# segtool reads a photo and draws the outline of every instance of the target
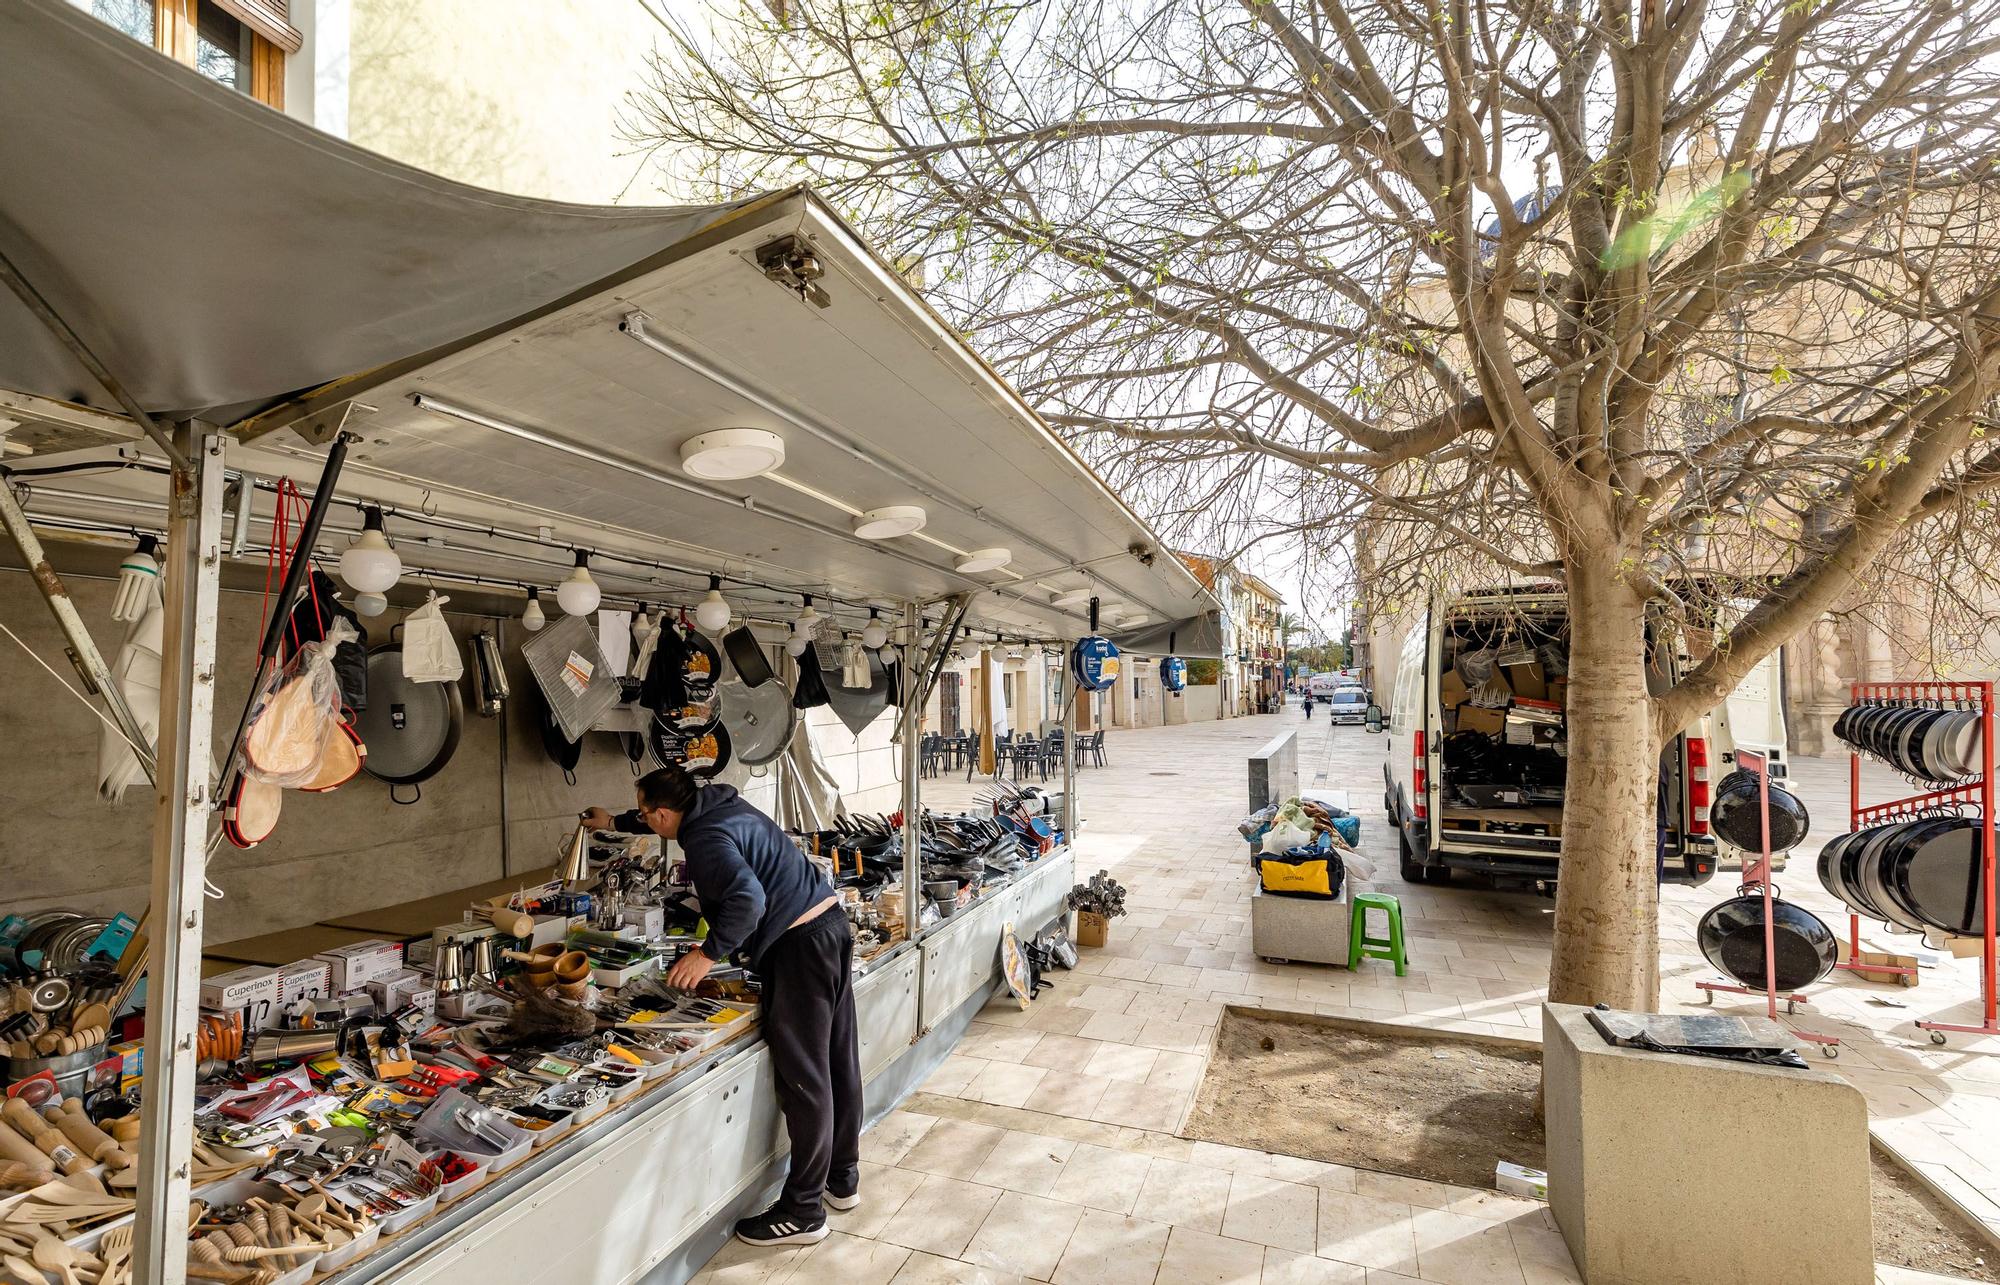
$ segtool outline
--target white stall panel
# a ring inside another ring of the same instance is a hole
[[[859,1053],[862,1076],[865,1082],[908,1050],[917,1035],[919,969],[922,961],[921,951],[912,950],[867,976],[855,986]]]

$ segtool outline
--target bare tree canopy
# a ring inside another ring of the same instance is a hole
[[[793,0],[781,24],[760,7],[719,0],[709,29],[659,56],[634,132],[695,166],[720,195],[809,179],[840,202],[1031,400],[1158,518],[1338,551],[1364,517],[1376,593],[1415,593],[1418,580],[1484,569],[1565,579],[1572,598],[1570,770],[1553,997],[1648,1005],[1657,991],[1652,836],[1655,759],[1665,738],[1701,717],[1772,649],[1876,578],[1921,575],[1945,616],[1972,630],[1988,615],[2000,449],[1984,440],[2000,354],[2000,264],[1994,123],[2000,116],[2000,4],[1853,0],[888,0]],[[1703,626],[1721,596],[1750,606],[1670,691],[1648,691],[1642,654],[1648,619]]]

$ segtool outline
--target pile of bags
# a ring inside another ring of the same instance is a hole
[[[1337,899],[1346,874],[1365,880],[1374,876],[1373,865],[1354,850],[1359,838],[1359,818],[1342,809],[1310,799],[1292,798],[1247,816],[1237,827],[1252,847],[1252,862],[1265,893],[1320,899]]]

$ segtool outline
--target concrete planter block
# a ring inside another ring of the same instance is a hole
[[[1254,888],[1251,899],[1251,922],[1254,954],[1262,958],[1341,965],[1347,962],[1350,907],[1348,886],[1345,880],[1337,900],[1320,900],[1269,895]]]
[[[1247,761],[1249,811],[1255,812],[1271,804],[1279,804],[1299,794],[1299,779],[1297,760],[1297,734],[1295,730],[1282,733],[1258,749]]]
[[[1869,1285],[1874,1280],[1866,1103],[1859,1090],[1817,1068],[1800,1070],[1619,1048],[1606,1043],[1578,1005],[1543,1005],[1548,1188],[1551,1210],[1587,1285]]]

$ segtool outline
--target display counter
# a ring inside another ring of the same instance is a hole
[[[770,1183],[787,1147],[766,1050],[753,1031],[550,1145],[326,1280],[344,1285],[391,1279],[401,1282],[611,1282],[684,1280],[714,1252],[757,1191]],[[892,1110],[949,1052],[969,1017],[998,984],[999,944],[1009,923],[1025,936],[1058,918],[1074,878],[1074,858],[1067,849],[1057,849],[961,911],[872,960],[855,984],[859,1049],[870,1122]]]

